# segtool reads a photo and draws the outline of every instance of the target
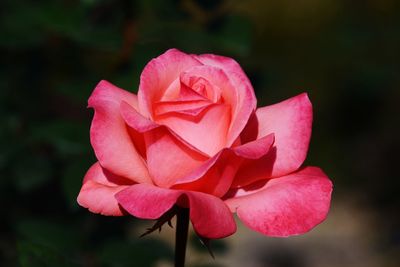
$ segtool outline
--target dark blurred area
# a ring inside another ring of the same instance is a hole
[[[77,205],[76,198],[85,172],[95,160],[89,141],[89,129],[93,111],[86,108],[89,95],[99,80],[104,79],[136,93],[141,70],[150,59],[174,47],[189,53],[213,53],[232,57],[239,62],[252,81],[260,106],[272,104],[306,91],[314,105],[313,135],[306,165],[321,166],[335,184],[331,213],[327,221],[304,237],[280,240],[239,231],[238,236],[216,242],[217,260],[212,260],[194,237],[189,255],[189,266],[259,266],[276,267],[309,266],[400,266],[400,178],[395,168],[399,160],[400,142],[400,2],[396,0],[257,1],[189,0],[101,0],[25,1],[1,0],[0,5],[0,211],[0,266],[49,267],[65,266],[104,267],[146,266],[171,266],[174,251],[169,241],[156,233],[141,239],[137,237],[147,228],[142,222],[131,217],[114,218],[95,215]],[[236,238],[257,236],[256,242],[269,242],[265,251],[263,243],[245,254],[251,258],[251,263],[233,263],[235,246],[241,247]]]

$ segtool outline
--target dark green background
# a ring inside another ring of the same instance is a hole
[[[322,167],[335,183],[333,205],[342,199],[358,202],[357,206],[369,213],[374,222],[368,232],[378,235],[379,243],[369,244],[381,258],[380,266],[394,266],[400,251],[399,188],[400,114],[399,110],[400,92],[400,8],[397,0],[348,1],[344,0],[262,1],[211,1],[147,0],[135,1],[113,0],[28,1],[2,0],[0,4],[0,174],[0,266],[149,266],[159,259],[171,260],[172,249],[155,235],[142,239],[130,236],[131,229],[145,227],[135,218],[113,218],[94,215],[77,205],[76,200],[84,173],[95,160],[89,141],[89,127],[93,111],[86,109],[88,97],[98,81],[104,79],[136,93],[141,70],[150,59],[173,47],[192,53],[214,53],[233,57],[239,62],[252,81],[260,106],[275,103],[305,91],[309,93],[314,106],[314,127],[309,156],[306,163]],[[267,266],[299,266],[278,260]],[[347,221],[335,220],[330,227],[339,227]],[[322,262],[320,266],[330,266],[328,262]]]

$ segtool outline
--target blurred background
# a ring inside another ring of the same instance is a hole
[[[141,70],[150,59],[173,47],[189,53],[213,53],[233,57],[239,62],[252,81],[260,106],[272,104],[306,91],[314,104],[313,136],[306,165],[320,165],[331,178],[335,185],[330,214],[326,221],[304,236],[280,239],[266,237],[241,227],[235,235],[213,243],[217,260],[212,260],[196,238],[191,236],[188,267],[213,266],[284,267],[327,266],[400,267],[400,178],[395,168],[400,159],[400,72],[400,2],[395,0],[303,0],[299,1],[149,0],[95,0],[25,1],[1,0],[0,7],[0,266],[48,267],[67,266],[97,267],[154,266],[171,266],[173,255],[173,230],[165,228],[161,234],[155,233],[144,238],[137,238],[153,222],[144,222],[131,217],[113,218],[93,214],[77,205],[76,200],[84,173],[95,160],[89,141],[89,129],[93,111],[86,108],[88,97],[99,80],[104,79],[133,92],[137,91]]]

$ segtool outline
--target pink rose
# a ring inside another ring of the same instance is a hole
[[[256,109],[256,99],[250,82],[237,62],[232,59],[211,54],[189,55],[172,48],[148,63],[141,75],[138,95],[123,90],[105,81],[99,83],[87,102],[95,111],[90,131],[91,142],[98,161],[87,171],[77,202],[95,213],[117,216],[128,214],[145,219],[158,219],[175,205],[190,208],[190,219],[197,234],[206,238],[222,238],[235,233],[236,227],[232,213],[236,212],[241,221],[251,229],[270,236],[286,236],[305,233],[325,219],[329,208],[332,183],[318,167],[300,167],[305,159],[310,139],[312,120],[312,106],[305,92],[299,95],[274,105]]]

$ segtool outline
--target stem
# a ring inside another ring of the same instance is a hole
[[[188,208],[184,208],[178,207],[177,218],[177,224],[175,246],[175,267],[184,267],[185,265],[185,261],[186,247],[188,234],[189,220],[189,210]]]

